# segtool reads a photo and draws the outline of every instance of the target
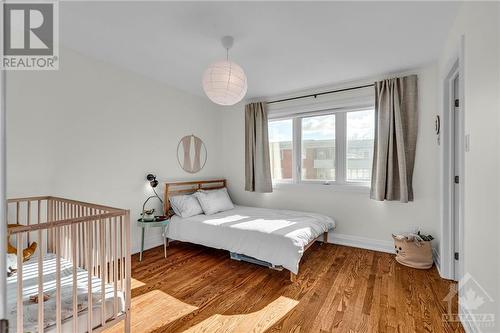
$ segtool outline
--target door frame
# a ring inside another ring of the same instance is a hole
[[[453,62],[443,82],[443,105],[441,127],[442,157],[442,208],[442,237],[440,247],[440,269],[442,277],[449,279],[459,281],[463,275],[464,264],[464,191],[464,185],[466,181],[464,174],[465,135],[464,116],[465,112],[464,89],[463,52],[460,52]],[[460,110],[458,113],[458,146],[459,144],[458,168],[460,171],[460,178],[458,186],[459,195],[458,208],[458,226],[454,222],[454,197],[455,185],[454,181],[455,171],[455,153],[454,145],[455,135],[454,114],[455,110],[454,101],[454,80],[458,74],[459,80],[459,104]],[[459,260],[455,261],[454,257],[455,251],[455,228],[458,227],[459,243],[458,250],[459,256]]]
[[[6,186],[6,70],[0,70],[0,215],[2,223],[0,223],[0,270],[2,273],[0,280],[0,332],[4,331],[6,322],[7,314],[7,277],[5,273],[6,272],[7,238],[4,236],[7,235],[7,209]],[[3,17],[3,12],[4,0],[0,0],[0,17]],[[0,24],[0,36],[3,36],[3,24]],[[3,45],[3,40],[1,42]],[[0,45],[0,50],[2,49]]]

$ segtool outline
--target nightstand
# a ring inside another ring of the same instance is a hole
[[[166,259],[167,257],[167,244],[168,240],[167,235],[167,231],[169,222],[169,218],[161,221],[153,221],[149,222],[143,221],[140,218],[137,222],[138,226],[142,228],[141,239],[141,246],[140,257],[139,261],[142,261],[142,259],[144,248],[144,241],[145,229],[147,228],[156,227],[160,227],[163,229],[162,236],[164,239],[164,255]]]

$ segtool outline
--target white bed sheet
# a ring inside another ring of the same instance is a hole
[[[298,211],[270,209],[241,206],[236,205],[234,209],[208,216],[203,214],[186,218],[182,218],[178,216],[173,216],[168,226],[167,235],[170,239],[194,243],[250,256],[276,265],[280,265],[297,274],[300,260],[304,252],[304,247],[323,233],[335,227],[335,223],[333,219],[325,215]]]
[[[38,304],[30,301],[30,296],[38,294],[38,252],[32,258],[23,264],[23,304],[24,332],[38,332]],[[48,253],[43,257],[44,277],[43,292],[49,295],[49,299],[44,303],[44,322],[45,332],[55,332],[56,314],[56,254]],[[73,308],[72,294],[73,276],[73,267],[71,262],[61,257],[61,294],[62,316],[62,332],[72,332]],[[78,332],[87,332],[87,324],[88,308],[87,301],[88,297],[87,290],[88,272],[81,268],[77,268],[77,288],[79,312],[78,317]],[[17,326],[17,273],[7,278],[7,302],[10,331],[16,332]],[[101,280],[94,277],[92,281],[92,314],[93,328],[101,324]],[[113,317],[114,293],[112,284],[105,284],[105,299],[106,319]],[[118,303],[117,313],[123,312],[125,307],[123,294],[119,289],[117,293]]]

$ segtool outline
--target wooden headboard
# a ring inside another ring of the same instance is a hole
[[[171,206],[170,205],[169,199],[171,196],[194,193],[195,191],[203,189],[206,190],[221,189],[226,187],[226,179],[217,179],[215,180],[186,181],[182,182],[169,182],[165,183],[164,198],[164,211],[167,216]]]

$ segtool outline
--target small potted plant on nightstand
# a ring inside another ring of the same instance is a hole
[[[155,221],[155,214],[154,216],[155,209],[147,209],[149,210],[144,210],[141,215],[142,215],[142,221],[147,222]]]

